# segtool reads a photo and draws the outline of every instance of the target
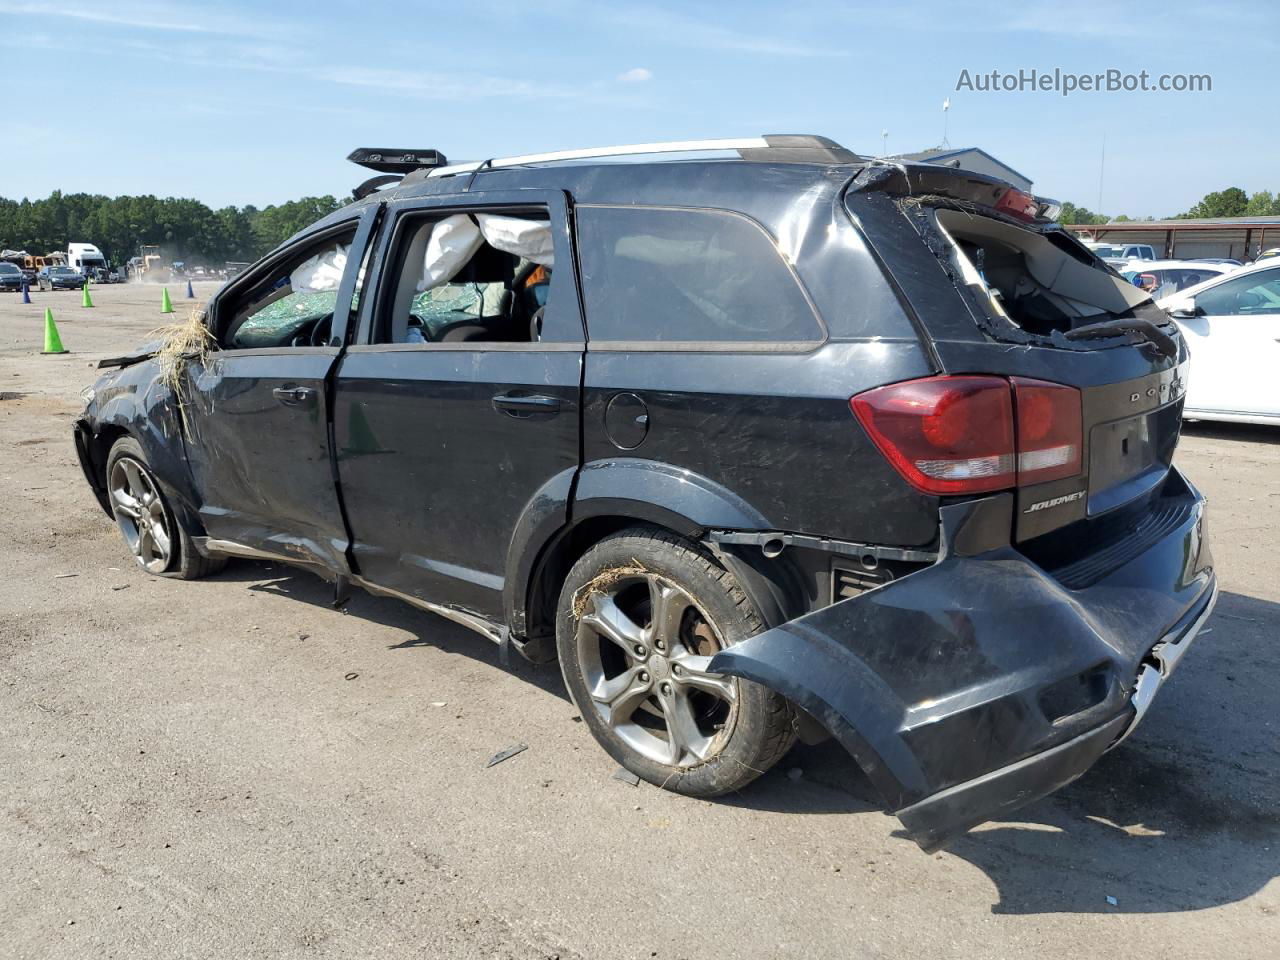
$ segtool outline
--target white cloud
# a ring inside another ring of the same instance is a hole
[[[104,25],[184,33],[258,36],[266,34],[266,26],[261,22],[254,23],[225,16],[211,20],[196,10],[164,3],[84,4],[52,2],[24,2],[20,0],[0,0],[0,13],[37,16],[41,18],[77,20]]]
[[[640,83],[648,81],[652,79],[653,75],[652,71],[644,67],[635,67],[618,75],[617,80],[624,83]]]

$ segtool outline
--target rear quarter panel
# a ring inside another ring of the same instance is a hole
[[[732,492],[766,520],[769,528],[869,543],[915,546],[932,542],[937,532],[937,500],[911,490],[872,444],[850,412],[849,396],[873,386],[930,373],[915,341],[832,342],[807,353],[636,350],[587,352],[583,424],[585,466],[620,457],[641,458],[682,468]],[[614,395],[629,392],[641,397],[647,410],[650,428],[638,448],[624,449],[613,443],[605,424],[605,410]]]

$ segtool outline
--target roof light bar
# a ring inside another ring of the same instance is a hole
[[[367,148],[357,148],[347,158],[350,162],[384,174],[405,174],[424,167],[440,167],[448,162],[444,154],[435,149]]]

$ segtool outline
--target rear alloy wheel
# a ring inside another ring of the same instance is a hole
[[[708,667],[716,652],[759,631],[763,626],[753,606],[730,575],[695,545],[664,531],[637,529],[610,536],[587,552],[572,569],[561,593],[556,639],[566,683],[589,728],[604,748],[628,770],[657,785],[695,796],[713,796],[743,787],[774,764],[794,742],[794,713],[784,698],[754,683],[713,673]]]
[[[739,681],[712,673],[708,668],[711,657],[725,644],[686,591],[669,580],[647,572],[621,576],[613,585],[589,592],[576,634],[578,659],[595,711],[617,736],[637,752],[654,761],[676,767],[690,767],[713,758],[731,733],[736,716]]]
[[[121,437],[111,448],[106,468],[106,486],[113,515],[124,539],[141,568],[154,575],[182,579],[196,579],[219,571],[227,564],[224,557],[205,557],[199,553],[168,502],[138,443],[131,437]]]

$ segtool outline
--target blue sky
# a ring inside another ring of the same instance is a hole
[[[890,153],[933,147],[943,138],[942,100],[949,97],[948,140],[952,146],[978,145],[1033,179],[1038,193],[1098,208],[1100,148],[1107,142],[1102,210],[1134,216],[1170,214],[1225,186],[1280,191],[1271,66],[1280,52],[1280,8],[1229,1],[1215,5],[1021,2],[1016,0],[906,5],[814,2],[714,4],[567,0],[384,4],[378,1],[203,5],[170,0],[0,0],[0,78],[9,103],[0,131],[0,195],[39,197],[53,190],[193,196],[214,206],[273,203],[308,194],[347,192],[362,176],[343,159],[354,146],[439,147],[453,160],[620,142],[800,132],[823,133],[866,155],[880,153],[886,128]],[[1212,93],[986,93],[955,90],[960,73],[1056,68],[1081,74],[1107,70],[1211,74]]]

